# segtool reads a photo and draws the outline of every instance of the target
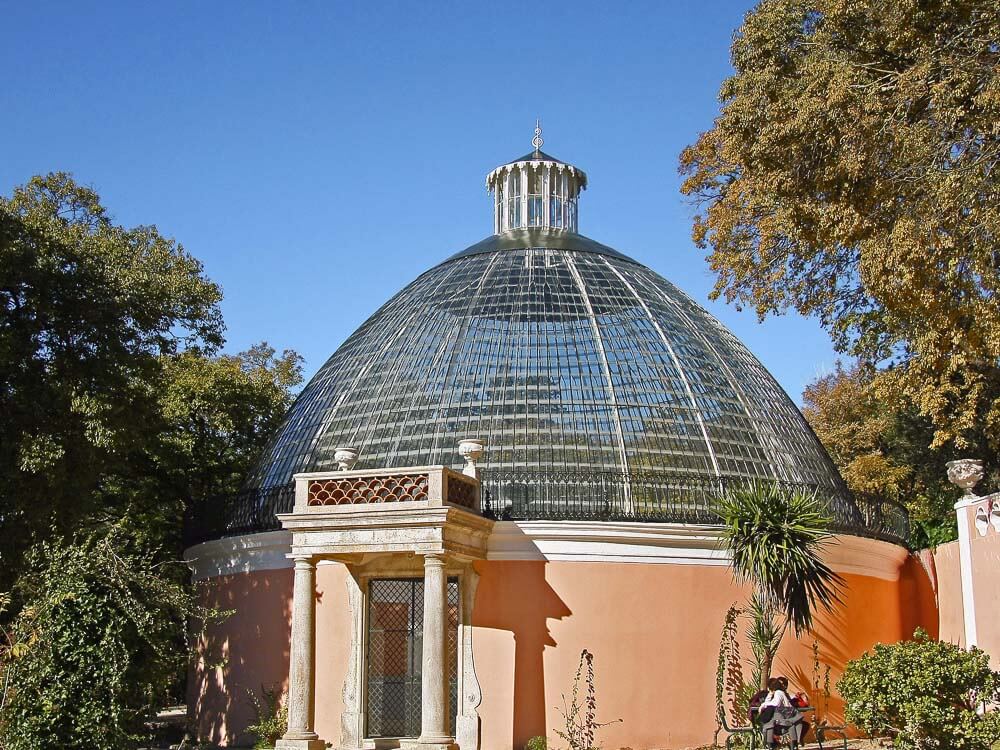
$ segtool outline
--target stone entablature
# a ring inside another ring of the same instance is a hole
[[[317,555],[326,558],[379,553],[450,554],[467,561],[485,559],[487,543],[494,522],[479,515],[479,485],[476,480],[443,466],[337,472],[308,473],[295,475],[296,496],[293,513],[277,516],[285,528],[293,533],[291,555]]]

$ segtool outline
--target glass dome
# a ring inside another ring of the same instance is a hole
[[[249,481],[250,488],[284,484],[297,472],[335,469],[334,452],[341,445],[361,448],[360,468],[462,463],[455,446],[462,437],[482,438],[488,447],[479,466],[488,471],[603,472],[778,480],[840,490],[844,484],[802,415],[763,365],[717,320],[667,280],[623,254],[565,229],[517,229],[494,235],[428,270],[383,305],[334,353],[303,390]]]

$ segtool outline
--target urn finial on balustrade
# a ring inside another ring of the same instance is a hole
[[[973,489],[982,479],[984,475],[983,461],[975,459],[960,459],[947,462],[947,473],[949,481],[963,490],[966,497],[975,497]]]
[[[360,451],[358,447],[345,446],[347,447],[339,447],[335,450],[334,459],[337,463],[340,471],[350,471],[356,464],[358,460]]]
[[[485,445],[484,441],[477,439],[464,439],[459,442],[459,454],[465,459],[466,463],[463,469],[463,473],[468,476],[478,479],[478,473],[477,462],[483,453]]]

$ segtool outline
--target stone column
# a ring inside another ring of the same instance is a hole
[[[275,747],[290,750],[322,750],[325,746],[313,729],[314,709],[315,612],[315,562],[310,556],[295,556],[294,572],[288,698],[288,729]]]
[[[981,499],[974,492],[974,488],[984,477],[984,469],[982,461],[974,459],[958,459],[946,463],[948,480],[964,491],[963,497],[954,505],[957,515],[964,621],[965,647],[970,648],[977,644],[977,624],[974,593],[974,579],[972,567],[971,549],[970,510]]]
[[[963,620],[965,640],[965,647],[969,648],[978,645],[976,612],[974,590],[974,575],[972,564],[970,517],[970,510],[975,499],[964,498],[954,505],[957,516],[958,540],[960,563],[960,574],[963,608]]]
[[[424,596],[422,670],[422,705],[420,746],[426,748],[449,748],[453,746],[453,739],[448,732],[447,716],[448,711],[447,656],[447,580],[444,557],[438,554],[424,555]]]

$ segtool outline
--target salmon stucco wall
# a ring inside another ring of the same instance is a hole
[[[1000,669],[1000,596],[996,595],[1000,587],[1000,529],[992,522],[995,516],[990,513],[996,506],[991,503],[996,501],[992,496],[974,502],[959,510],[959,522],[965,524],[968,531],[976,631],[976,645],[989,653],[993,668]],[[961,565],[961,541],[954,541],[936,548],[931,553],[938,584],[938,595],[942,639],[966,646],[965,619]],[[991,521],[976,527],[976,511],[980,511]]]
[[[482,689],[481,720],[483,750],[521,749],[531,736],[544,735],[555,741],[563,694],[569,694],[582,648],[594,653],[599,720],[623,720],[600,730],[601,743],[608,748],[630,747],[636,750],[688,748],[709,743],[715,728],[715,673],[720,631],[728,607],[746,595],[733,584],[730,569],[719,560],[697,563],[542,560],[492,560],[475,564],[480,580],[472,614],[475,669]],[[202,582],[205,602],[235,612],[228,620],[210,627],[189,682],[189,706],[202,740],[225,745],[249,745],[253,739],[243,731],[254,715],[246,691],[264,684],[284,687],[287,678],[292,570],[284,568],[209,577]],[[889,642],[908,636],[918,623],[935,634],[937,614],[929,576],[917,558],[882,543],[854,539],[834,565],[845,576],[844,606],[819,620],[815,636],[822,662],[830,664],[834,682],[846,662],[878,641]],[[317,565],[316,731],[335,746],[340,742],[344,682],[350,660],[351,618],[348,603],[349,572],[338,562]],[[797,641],[786,639],[775,670],[787,675],[796,687],[808,689],[813,675],[812,637]],[[865,574],[867,549],[882,575]],[[835,698],[830,708],[835,717],[842,710]]]
[[[727,608],[746,594],[735,586],[726,566],[595,562],[493,561],[476,564],[481,577],[473,615],[476,670],[483,688],[482,718],[483,748],[520,748],[534,735],[556,739],[555,730],[564,723],[558,708],[570,692],[582,648],[594,653],[599,721],[617,721],[599,731],[601,743],[608,748],[686,748],[710,743],[715,726],[715,673],[720,633]],[[815,632],[821,661],[830,665],[834,682],[845,664],[878,641],[897,641],[933,611],[933,594],[925,570],[906,559],[895,581],[845,572],[844,606],[834,615],[820,618]],[[789,638],[779,654],[778,670],[806,690],[812,678],[812,638],[797,642]],[[835,698],[830,710],[839,715],[841,707]]]
[[[244,730],[256,716],[247,690],[254,690],[259,696],[262,685],[283,691],[287,688],[292,587],[293,573],[289,568],[212,577],[201,582],[204,604],[234,612],[221,623],[210,626],[198,645],[199,657],[190,675],[188,698],[189,714],[196,718],[196,729],[200,740],[228,746],[251,746],[255,738]],[[343,711],[343,685],[349,661],[351,619],[347,592],[348,574],[345,566],[331,563],[318,565],[316,573],[316,731],[323,737],[339,739],[341,715]]]
[[[350,660],[352,621],[348,596],[348,584],[350,577],[346,566],[338,563],[328,563],[317,566],[316,653],[315,730],[319,736],[337,745],[341,736],[341,717],[344,710],[343,691]]]
[[[291,569],[277,569],[218,576],[205,579],[198,583],[203,603],[233,613],[221,622],[210,624],[196,645],[198,656],[189,673],[188,688],[188,708],[199,740],[222,745],[252,745],[254,739],[245,732],[245,727],[254,720],[254,711],[248,691],[252,690],[259,696],[262,685],[284,690],[288,676],[292,574]]]
[[[939,546],[930,552],[936,580],[939,615],[939,636],[941,640],[965,646],[964,619],[962,596],[959,543],[955,541]]]
[[[970,527],[970,544],[977,630],[977,645],[990,654],[992,667],[1000,670],[1000,597],[997,592],[1000,587],[1000,530],[992,524],[987,525],[985,535],[981,535],[974,525],[974,514],[977,507],[966,508],[967,517]]]

